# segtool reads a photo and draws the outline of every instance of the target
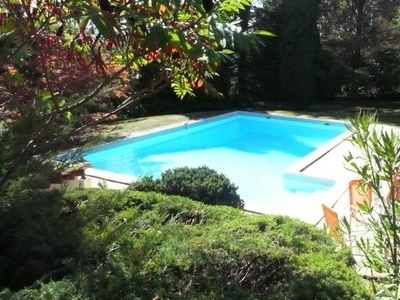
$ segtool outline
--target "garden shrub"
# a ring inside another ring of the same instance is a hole
[[[37,278],[29,277],[34,286],[26,287],[13,285],[13,292],[3,283],[1,294],[16,299],[22,295],[39,295],[37,299],[57,299],[61,298],[80,299],[152,299],[157,296],[163,299],[369,299],[360,278],[349,265],[351,253],[346,249],[337,249],[336,245],[324,231],[300,221],[281,216],[247,215],[243,211],[224,206],[210,206],[178,196],[169,196],[153,192],[119,191],[100,189],[75,190],[50,197],[55,204],[40,199],[39,195],[26,196],[25,208],[38,202],[44,204],[31,210],[15,209],[15,213],[10,215],[16,221],[36,219],[40,225],[33,222],[26,222],[19,226],[10,219],[0,227],[0,238],[4,238],[4,232],[11,232],[6,235],[20,237],[15,243],[9,237],[7,245],[11,250],[2,253],[2,261],[8,261],[16,253],[27,253],[22,259],[45,262],[41,253],[32,250],[45,246],[51,249],[45,277],[36,274]],[[7,272],[15,279],[27,283],[19,269],[7,268]],[[60,234],[55,236],[50,229],[51,225]],[[48,228],[42,234],[34,228]],[[0,263],[0,273],[5,274],[4,265]],[[69,222],[61,221],[59,225],[55,220],[67,218]],[[47,244],[46,239],[48,234],[53,237]],[[20,242],[23,237],[28,238],[25,243]],[[67,250],[61,251],[60,244]],[[56,270],[64,270],[60,275]]]
[[[153,176],[144,176],[142,177],[130,184],[129,188],[134,190],[146,192],[154,191],[155,192],[161,192],[160,181],[159,179],[154,179]]]
[[[8,289],[4,289],[3,291],[0,291],[0,299],[9,300],[71,300],[89,300],[90,298],[85,296],[80,293],[78,284],[69,280],[66,279],[58,281],[51,281],[45,284],[42,284],[36,288],[32,287],[28,287],[24,289],[14,292]]]
[[[79,198],[64,200],[60,190],[47,191],[37,190],[26,190],[20,193],[16,192],[9,195],[2,201],[8,205],[0,206],[0,289],[6,287],[13,289],[21,288],[22,286],[29,285],[39,279],[60,278],[70,272],[68,261],[78,250],[81,240],[80,230],[82,226],[78,214]]]
[[[170,195],[177,195],[182,196],[208,204],[217,205],[225,205],[242,209],[244,206],[244,202],[237,193],[237,187],[224,175],[206,166],[194,168],[183,167],[165,171],[162,175],[160,179],[154,179],[150,176],[143,177],[131,185],[131,188],[141,191],[154,191]]]

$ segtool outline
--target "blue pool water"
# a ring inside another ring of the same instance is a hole
[[[185,166],[194,167],[205,165],[226,175],[235,185],[239,187],[238,192],[246,202],[257,197],[268,201],[272,197],[284,197],[285,193],[302,192],[311,193],[319,189],[328,189],[332,183],[305,180],[299,184],[289,186],[285,181],[284,170],[289,166],[346,131],[346,126],[342,123],[291,118],[241,112],[237,112],[190,124],[186,124],[176,128],[110,144],[85,153],[84,159],[91,162],[94,168],[139,177],[145,175],[151,175],[158,178],[164,170]]]

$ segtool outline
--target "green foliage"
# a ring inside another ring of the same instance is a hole
[[[159,179],[155,179],[151,176],[143,176],[131,184],[129,188],[140,191],[148,192],[152,191],[153,192],[161,192],[160,189],[160,181]]]
[[[222,205],[226,205],[238,208],[244,208],[244,202],[237,193],[237,188],[225,175],[221,174],[216,171],[211,169],[206,166],[195,168],[184,167],[166,171],[162,174],[160,179],[154,179],[148,176],[144,176],[132,184],[130,188],[140,191],[154,191],[170,195],[177,195],[187,197],[193,200],[201,201],[206,204]]]
[[[281,88],[281,96],[284,103],[293,108],[306,108],[311,104],[317,100],[317,64],[319,56],[320,47],[319,34],[317,25],[318,17],[319,1],[315,0],[282,0],[282,24],[281,29],[278,35],[280,36],[279,49],[280,68],[279,72]]]
[[[376,114],[364,113],[360,112],[356,118],[352,120],[349,129],[352,134],[349,140],[357,149],[356,154],[350,152],[345,158],[349,168],[359,175],[372,190],[374,195],[374,204],[365,203],[358,208],[367,229],[373,234],[369,237],[360,238],[357,242],[357,246],[365,256],[364,264],[368,267],[385,275],[383,289],[376,294],[379,299],[386,299],[383,295],[390,291],[394,295],[399,293],[400,276],[399,261],[400,234],[398,226],[400,215],[400,196],[398,183],[400,171],[400,140],[394,130],[382,127],[377,129],[378,121]]]
[[[77,211],[77,200],[61,201],[62,193],[55,191],[48,192],[37,190],[28,190],[22,191],[14,190],[14,192],[2,196],[0,210],[0,287],[19,288],[23,286],[32,284],[35,280],[48,280],[48,278],[59,278],[69,272],[68,260],[72,257],[77,250],[80,242],[79,219],[74,215]]]
[[[0,190],[15,172],[22,169],[33,160],[46,162],[49,152],[76,146],[77,136],[86,128],[104,120],[114,120],[117,112],[125,108],[130,104],[139,105],[143,99],[155,95],[167,87],[175,92],[175,97],[195,96],[194,89],[200,89],[206,94],[220,95],[212,86],[209,81],[217,72],[218,67],[236,47],[251,48],[259,45],[258,35],[269,34],[261,30],[242,32],[237,31],[236,13],[244,7],[250,5],[251,0],[232,0],[219,2],[195,0],[183,3],[178,1],[124,2],[115,0],[46,2],[32,10],[30,6],[13,0],[3,0],[0,15],[1,48],[0,63],[2,67],[0,74],[0,105],[1,109],[0,124],[5,133],[0,135]],[[102,113],[88,116],[85,106],[99,100],[113,101],[113,105],[101,104]]]
[[[341,95],[348,96],[377,96],[381,97],[398,94],[399,90],[399,55],[400,51],[398,41],[399,36],[398,23],[399,17],[398,2],[389,2],[359,1],[353,0],[351,1],[321,1],[320,29],[323,47],[334,57],[335,64],[341,67],[342,83],[342,90]]]
[[[79,293],[78,286],[75,282],[71,282],[70,280],[64,279],[56,282],[52,281],[48,283],[39,285],[39,288],[26,288],[15,293],[13,293],[9,290],[6,289],[0,292],[0,299],[19,300],[61,300],[65,299],[72,300],[80,300],[91,299]]]
[[[69,190],[63,195],[51,198],[57,207],[74,207],[74,212],[68,215],[70,226],[55,225],[53,221],[56,217],[62,220],[64,209],[55,209],[45,218],[38,219],[41,227],[55,226],[54,232],[63,228],[57,240],[45,244],[49,247],[62,244],[71,254],[66,257],[60,249],[47,257],[48,265],[61,259],[69,268],[62,276],[48,270],[46,277],[31,278],[31,283],[36,282],[34,286],[24,288],[20,281],[31,269],[27,269],[24,275],[17,279],[20,268],[6,270],[15,280],[14,291],[5,288],[0,294],[9,299],[152,299],[157,296],[164,299],[367,299],[368,295],[355,271],[347,265],[350,260],[350,253],[344,249],[337,249],[333,241],[322,231],[313,226],[282,216],[247,215],[242,211],[225,206],[210,206],[176,196],[130,191],[117,191],[101,189],[87,190]],[[0,239],[7,232],[14,230],[12,234],[17,237],[22,233],[30,236],[29,245],[10,239],[7,245],[15,251],[2,256],[3,261],[10,260],[16,254],[29,250],[29,260],[45,262],[39,253],[30,250],[42,246],[48,231],[42,233],[35,231],[39,224],[27,223],[17,227],[9,221],[0,227]],[[31,212],[36,215],[35,210],[15,209],[16,222],[22,219],[19,214],[29,220]],[[26,205],[41,202],[43,196],[26,197]],[[1,274],[4,274],[4,264],[0,264]]]

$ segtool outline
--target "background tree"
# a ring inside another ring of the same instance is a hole
[[[232,85],[231,90],[231,96],[235,104],[242,102],[246,103],[249,102],[251,96],[250,89],[251,83],[248,76],[250,72],[249,68],[247,68],[249,61],[248,62],[249,51],[240,51],[236,53],[234,67],[234,75],[236,78],[236,84]],[[240,25],[241,31],[245,32],[249,29],[251,16],[251,7],[246,5],[245,9],[240,11],[238,15],[240,21]]]
[[[267,29],[274,34],[273,38],[265,37],[264,42],[269,46],[261,48],[257,51],[254,51],[249,59],[250,64],[248,78],[250,78],[252,95],[255,102],[263,102],[269,106],[273,106],[280,105],[280,88],[279,67],[280,63],[279,56],[279,47],[282,16],[282,0],[271,0],[269,1],[263,1],[263,7],[255,7],[254,20],[254,27]]]
[[[199,92],[201,101],[194,101],[191,97],[184,101],[187,105],[178,108],[188,110],[203,110],[227,108],[238,109],[262,105],[269,107],[289,107],[293,109],[306,108],[314,102],[326,102],[339,97],[356,100],[374,97],[395,99],[399,92],[399,68],[400,64],[398,11],[400,1],[317,1],[313,3],[304,1],[294,3],[299,7],[291,7],[290,1],[284,2],[280,0],[265,0],[250,8],[239,13],[237,23],[254,30],[256,28],[266,29],[275,34],[275,38],[263,37],[267,46],[248,52],[236,51],[229,61],[222,64],[218,70],[223,76],[212,81],[225,96],[208,102]],[[163,103],[160,98],[155,99],[161,110],[177,109],[179,102],[168,96]],[[143,110],[152,113],[152,106],[146,105]],[[305,42],[306,37],[310,37],[310,42]],[[314,25],[308,26],[311,19]],[[299,51],[301,44],[305,48]]]
[[[282,26],[279,34],[280,36],[279,52],[280,60],[280,70],[279,74],[280,78],[281,92],[282,102],[289,107],[300,108],[307,107],[316,100],[317,94],[317,64],[320,50],[319,33],[317,27],[319,0],[304,0],[300,1],[288,0],[282,0]]]
[[[386,96],[395,94],[399,92],[399,28],[398,19],[399,1],[352,0],[354,1],[322,1],[321,15],[319,21],[321,32],[321,38],[324,49],[330,52],[340,69],[340,73],[342,77],[342,95],[354,97],[367,96]],[[337,66],[334,70],[338,70]]]
[[[289,104],[306,97],[304,108],[314,101],[323,102],[339,97],[345,97],[349,99],[362,99],[373,97],[396,99],[399,92],[399,57],[399,1],[322,1],[318,2],[300,1],[264,0],[261,7],[255,8],[250,22],[251,26],[259,26],[277,35],[275,38],[268,38],[266,42],[268,46],[247,56],[245,67],[247,96],[238,98],[239,101],[245,98],[252,102],[264,103],[270,106],[283,106],[294,108],[302,108],[301,103],[298,107]],[[235,84],[239,81],[234,72],[231,82]],[[313,26],[307,26],[312,19]]]

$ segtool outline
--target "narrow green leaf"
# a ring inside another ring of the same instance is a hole
[[[115,37],[116,35],[112,22],[106,17],[100,13],[100,14],[95,15],[92,19],[93,22],[96,27],[99,31],[102,36],[107,39],[111,39]]]
[[[72,113],[68,111],[66,113],[65,111],[65,116],[66,120],[71,121],[72,119]]]
[[[87,17],[83,17],[80,19],[79,26],[79,30],[80,32],[84,32],[86,28],[89,21],[89,17],[85,16]]]
[[[256,30],[254,33],[258,35],[267,36],[277,37],[278,36],[273,33],[265,30]]]
[[[156,24],[151,27],[148,37],[148,47],[150,50],[165,47],[170,39],[166,29],[161,26],[163,25],[160,24]]]
[[[204,52],[203,48],[203,44],[199,42],[195,43],[190,50],[190,53],[193,58],[198,58],[203,56]]]
[[[39,95],[43,100],[45,100],[50,99],[52,96],[50,92],[46,90],[42,91],[39,93]]]
[[[235,53],[235,52],[229,49],[223,49],[221,52],[225,54],[226,54],[230,55]]]

